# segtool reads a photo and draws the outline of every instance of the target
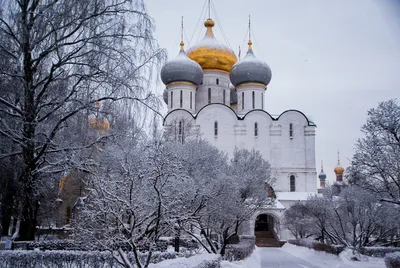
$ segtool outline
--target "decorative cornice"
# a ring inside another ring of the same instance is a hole
[[[261,83],[254,82],[250,82],[248,83],[244,83],[236,86],[236,89],[241,87],[250,86],[260,86],[264,88],[265,90],[267,86]]]
[[[197,87],[197,85],[193,83],[184,81],[175,81],[177,82],[172,82],[167,84],[167,89],[169,86],[176,85],[191,85],[195,87]]]

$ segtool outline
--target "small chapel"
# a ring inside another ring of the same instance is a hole
[[[300,200],[305,200],[311,195],[317,194],[317,185],[318,179],[316,170],[315,147],[316,124],[299,110],[285,110],[278,116],[273,116],[266,110],[265,101],[268,85],[272,78],[272,72],[267,63],[259,59],[253,49],[250,33],[247,54],[239,60],[234,51],[222,43],[214,36],[213,29],[215,22],[209,17],[204,23],[205,29],[204,38],[186,51],[182,39],[180,43],[180,50],[176,58],[166,63],[161,70],[161,78],[166,87],[163,97],[169,111],[164,120],[164,129],[183,142],[185,138],[192,136],[201,137],[229,155],[233,154],[235,148],[259,150],[262,155],[271,165],[271,175],[276,183],[271,187],[277,198],[275,206],[260,210],[249,220],[246,234],[253,235],[260,231],[268,232],[279,241],[284,241],[292,237],[289,231],[282,226],[281,219],[286,208]]]

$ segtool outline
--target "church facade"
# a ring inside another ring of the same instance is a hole
[[[161,72],[161,78],[166,87],[163,96],[168,108],[168,113],[164,120],[164,127],[166,132],[170,132],[180,139],[190,136],[197,136],[207,140],[221,150],[232,156],[235,148],[244,149],[257,149],[271,165],[271,176],[275,179],[275,183],[272,187],[277,197],[277,201],[274,207],[261,210],[250,219],[247,227],[244,232],[251,235],[257,228],[257,219],[264,215],[269,219],[268,226],[278,239],[287,241],[291,236],[281,224],[281,218],[285,209],[298,200],[306,200],[309,195],[317,193],[317,178],[315,154],[315,139],[316,125],[312,122],[301,112],[297,110],[290,110],[284,111],[278,116],[273,116],[265,110],[264,100],[268,85],[272,77],[271,69],[266,63],[258,59],[253,52],[251,39],[249,42],[248,52],[240,61],[231,49],[220,43],[215,37],[212,29],[215,23],[212,19],[207,19],[204,24],[207,29],[205,36],[199,43],[185,52],[183,41],[177,58],[166,63]]]

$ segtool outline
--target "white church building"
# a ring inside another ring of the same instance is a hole
[[[262,155],[271,165],[271,175],[275,180],[274,190],[277,197],[277,201],[274,207],[261,210],[250,219],[248,233],[253,234],[260,226],[273,232],[276,238],[280,240],[286,240],[291,238],[291,234],[281,225],[281,218],[285,209],[298,200],[306,200],[308,196],[317,193],[317,178],[315,152],[315,137],[316,125],[307,118],[301,111],[295,110],[284,111],[278,116],[272,116],[265,109],[264,100],[267,88],[272,76],[271,70],[267,64],[256,57],[253,51],[250,39],[247,54],[239,61],[234,52],[215,38],[213,32],[214,21],[208,18],[204,24],[207,29],[205,36],[199,43],[185,52],[183,41],[177,58],[166,63],[161,72],[161,78],[166,87],[164,94],[164,99],[168,107],[168,113],[164,120],[164,127],[166,131],[172,131],[182,139],[187,135],[196,135],[207,140],[218,148],[232,155],[235,148],[255,149],[260,151]]]

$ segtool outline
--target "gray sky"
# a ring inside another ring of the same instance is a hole
[[[377,106],[378,102],[394,98],[400,99],[400,1],[394,0],[250,0],[243,1],[223,0],[213,0],[219,23],[212,9],[211,16],[216,23],[214,30],[216,38],[225,43],[219,26],[221,26],[232,48],[237,52],[240,44],[243,56],[246,51],[248,18],[251,14],[253,47],[256,56],[268,63],[272,70],[272,80],[266,92],[266,110],[272,114],[279,114],[288,109],[297,109],[309,116],[317,124],[316,149],[317,169],[319,173],[321,160],[324,160],[324,169],[330,182],[336,179],[333,170],[337,161],[337,150],[340,150],[342,166],[346,167],[352,155],[355,142],[361,135],[360,128],[365,121],[367,110]],[[148,11],[155,20],[156,26],[156,33],[160,46],[166,48],[170,59],[176,56],[179,49],[181,16],[184,16],[186,50],[190,47],[189,42],[194,35],[190,45],[194,45],[205,33],[204,23],[204,14],[198,23],[205,1],[201,0],[146,0]],[[161,94],[164,88],[160,82],[156,91]]]

